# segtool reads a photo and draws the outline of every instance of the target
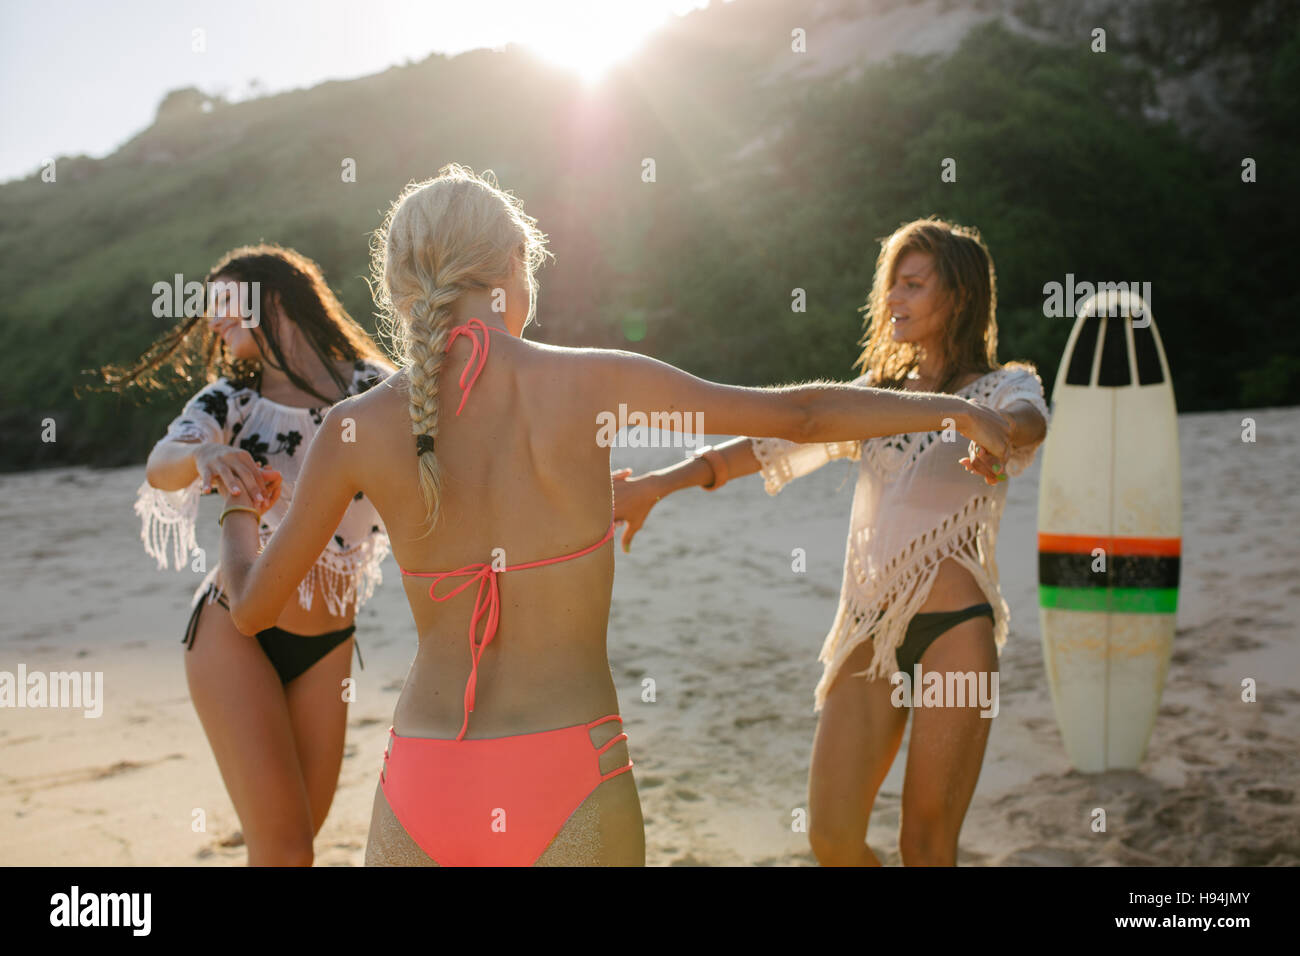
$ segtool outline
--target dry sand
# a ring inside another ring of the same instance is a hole
[[[1011,484],[997,553],[1013,621],[1001,664],[1001,707],[962,836],[960,863],[996,865],[1299,864],[1300,580],[1300,498],[1291,487],[1300,468],[1300,418],[1293,409],[1180,415],[1185,503],[1182,590],[1174,657],[1147,757],[1138,772],[1072,773],[1059,738],[1043,669],[1036,602],[1035,529],[1038,465]],[[838,462],[768,498],[752,477],[714,496],[692,489],[660,503],[629,554],[619,554],[609,648],[643,801],[649,865],[811,865],[805,835],[791,831],[792,812],[805,806],[818,650],[836,606],[853,480],[850,466]],[[158,571],[142,551],[131,503],[143,469],[70,469],[0,476],[4,620],[0,633],[0,671],[103,671],[106,703],[97,720],[69,710],[0,709],[0,864],[232,865],[244,862],[243,847],[226,845],[240,828],[186,692],[180,640],[197,574]],[[361,865],[373,793],[391,713],[415,647],[408,611],[390,558],[383,586],[357,622],[367,667],[358,676],[337,798],[316,844],[318,865]],[[883,786],[867,838],[883,861],[895,864],[904,751]],[[216,540],[206,501],[200,541],[214,555]],[[798,545],[809,554],[806,574],[790,571],[790,551]],[[1258,443],[1240,442],[1243,416],[1258,420]],[[1259,702],[1241,702],[1240,681],[1258,680]],[[1108,831],[1092,833],[1090,812],[1106,807]],[[195,808],[206,811],[206,833],[190,828]],[[655,702],[641,700],[644,680],[655,682]],[[647,461],[646,454],[623,451],[618,460]]]

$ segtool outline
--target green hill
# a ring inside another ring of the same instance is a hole
[[[1295,247],[1286,211],[1300,208],[1296,187],[1300,32],[1293,20],[1221,35],[1225,50],[1249,52],[1252,81],[1234,114],[1243,131],[1217,139],[1160,115],[1160,94],[1178,73],[1150,37],[1115,55],[1090,53],[1086,36],[1062,39],[990,22],[971,28],[951,54],[870,61],[851,71],[789,70],[791,19],[774,0],[743,0],[683,17],[593,92],[516,48],[432,57],[369,77],[229,105],[193,90],[169,94],[155,123],[106,159],[61,158],[54,184],[36,175],[0,188],[0,468],[140,462],[192,384],[150,400],[84,392],[87,369],[132,359],[167,326],[151,315],[154,282],[200,277],[227,248],[263,239],[294,247],[317,260],[353,317],[374,328],[365,274],[368,235],[403,185],[453,160],[496,172],[550,236],[556,260],[542,272],[537,337],[551,342],[636,348],[718,380],[763,385],[814,376],[848,378],[878,240],[904,220],[932,214],[981,227],[999,267],[1000,356],[1038,362],[1049,384],[1071,321],[1043,317],[1043,285],[1072,273],[1080,280],[1149,281],[1183,410],[1300,403],[1300,301],[1285,280]],[[1019,4],[1023,23],[1043,25],[1050,4]],[[1241,182],[1242,157],[1258,162],[1258,183]],[[1189,18],[1223,7],[1205,0],[1179,9]],[[957,183],[940,182],[940,162],[957,160]],[[44,418],[58,422],[57,443],[39,440]],[[789,310],[795,287],[807,290],[807,313]],[[357,182],[341,181],[343,159],[356,160]],[[643,159],[655,159],[656,182],[641,181]]]

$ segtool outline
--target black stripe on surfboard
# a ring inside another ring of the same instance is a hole
[[[1139,588],[1177,588],[1179,583],[1180,557],[1106,555],[1106,572],[1092,570],[1095,559],[1092,555],[1054,552],[1040,552],[1038,562],[1039,584],[1056,587]]]

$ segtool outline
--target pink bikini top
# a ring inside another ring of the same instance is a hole
[[[436,602],[443,602],[455,596],[477,581],[478,589],[468,633],[471,655],[471,666],[464,697],[464,720],[456,740],[462,740],[467,730],[469,714],[474,708],[478,664],[484,652],[495,636],[500,617],[498,574],[538,567],[574,559],[593,552],[612,540],[615,529],[612,517],[610,527],[603,537],[592,545],[570,554],[494,569],[491,563],[471,564],[449,572],[418,572],[401,569],[403,575],[434,579],[429,589],[429,597]],[[487,326],[479,318],[471,318],[464,324],[453,328],[443,353],[448,351],[459,335],[464,335],[471,340],[471,356],[459,379],[462,395],[456,414],[460,414],[471,389],[487,360],[490,342],[489,329],[509,334],[505,330]],[[447,578],[466,577],[460,585],[442,596],[437,593],[437,586]],[[484,622],[482,640],[476,639],[480,619]]]

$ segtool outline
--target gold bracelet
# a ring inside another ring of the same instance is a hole
[[[232,506],[225,509],[218,520],[219,527],[223,525],[225,517],[234,512],[244,511],[252,513],[256,516],[260,516],[260,512],[255,508],[247,506]]]

